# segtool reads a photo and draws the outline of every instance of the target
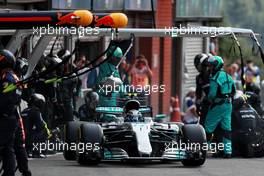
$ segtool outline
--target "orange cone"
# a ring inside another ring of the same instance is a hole
[[[177,95],[176,94],[175,101],[173,104],[173,108],[172,106],[173,109],[171,115],[171,122],[181,122],[181,114],[179,104],[179,99]]]

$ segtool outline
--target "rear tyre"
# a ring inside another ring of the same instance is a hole
[[[72,145],[70,144],[77,144],[78,139],[78,135],[79,127],[80,126],[79,122],[73,121],[71,121],[66,124],[64,128],[64,137],[66,145],[69,147]],[[76,151],[74,150],[70,150],[70,148],[65,148],[63,152],[64,159],[67,160],[76,160]]]
[[[241,144],[240,149],[240,153],[242,157],[246,158],[250,158],[254,157],[254,148],[252,147],[252,143],[248,143],[250,144]]]
[[[244,140],[243,141],[239,146],[240,153],[242,157],[248,158],[257,157],[262,157],[264,152],[264,136],[260,130],[257,130],[250,134],[249,134],[246,136],[240,137]]]
[[[204,164],[206,160],[206,150],[202,150],[202,147],[205,142],[206,144],[206,135],[204,130],[202,126],[197,124],[187,124],[182,127],[183,137],[183,143],[184,141],[187,145],[188,146],[194,146],[191,144],[200,144],[201,151],[197,151],[198,153],[189,158],[182,161],[182,164],[185,166],[190,166],[195,167],[200,166]]]
[[[78,163],[81,165],[98,165],[103,157],[103,151],[102,147],[103,141],[103,132],[100,125],[91,123],[85,123],[81,125],[80,130],[80,143],[82,147],[83,145],[83,149],[79,148],[78,155]]]

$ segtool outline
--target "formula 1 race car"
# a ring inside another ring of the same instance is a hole
[[[68,148],[64,150],[64,158],[67,160],[73,160],[77,159],[78,163],[82,165],[93,164],[97,164],[105,160],[118,160],[122,161],[131,160],[150,160],[173,161],[181,161],[184,166],[198,166],[203,165],[206,159],[206,151],[201,148],[202,145],[206,143],[206,136],[203,127],[197,124],[185,125],[181,123],[175,123],[171,122],[165,123],[158,123],[153,121],[150,115],[152,115],[152,111],[150,106],[141,106],[138,100],[127,100],[124,107],[97,107],[95,111],[99,112],[102,120],[95,122],[89,122],[77,121],[69,122],[65,127],[65,143],[68,145],[77,145],[77,147]]]

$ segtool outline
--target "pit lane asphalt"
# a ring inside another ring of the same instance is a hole
[[[77,162],[73,161],[65,161],[62,155],[58,155],[54,156],[50,156],[45,159],[33,159],[29,161],[29,164],[33,174],[33,176],[131,176],[175,176],[262,176],[264,172],[264,158],[242,159],[244,158],[221,159],[217,159],[209,158],[203,166],[195,168],[187,168],[183,166],[180,162],[166,163],[155,162],[149,163],[130,163],[110,162],[106,162],[102,163],[97,166],[79,166]],[[19,174],[15,174],[18,176]]]

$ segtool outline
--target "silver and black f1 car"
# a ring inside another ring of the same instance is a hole
[[[181,123],[175,123],[171,122],[165,123],[158,123],[153,121],[150,115],[152,115],[152,111],[150,106],[141,106],[138,100],[128,100],[123,108],[119,107],[97,107],[96,111],[100,113],[101,119],[99,122],[85,122],[77,121],[69,122],[65,127],[65,140],[66,144],[82,144],[82,149],[71,150],[69,149],[64,151],[64,158],[67,160],[77,160],[81,165],[92,164],[97,164],[105,160],[146,160],[181,161],[184,166],[198,166],[203,165],[206,159],[206,151],[199,147],[206,143],[206,136],[202,126],[195,124],[185,125]]]

